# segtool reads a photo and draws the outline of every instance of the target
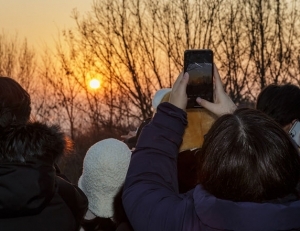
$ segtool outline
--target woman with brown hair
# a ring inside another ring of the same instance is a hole
[[[185,127],[187,123],[185,110],[187,101],[186,88],[189,77],[187,73],[179,76],[173,87],[169,102],[161,103],[151,122],[143,129],[132,157],[124,186],[123,201],[124,207],[131,224],[136,231],[154,230],[159,231],[192,230],[196,231],[205,230],[241,230],[245,231],[264,230],[300,230],[300,200],[298,188],[300,173],[300,161],[298,152],[288,135],[275,121],[261,112],[253,109],[238,109],[224,91],[216,67],[214,71],[216,87],[214,104],[199,98],[197,102],[220,117],[216,121],[207,134],[204,141],[202,149],[198,154],[199,161],[197,165],[198,177],[198,185],[186,193],[180,194],[178,190],[177,171],[177,157]]]

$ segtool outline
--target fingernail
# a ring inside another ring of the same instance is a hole
[[[197,97],[196,100],[198,103],[201,103],[201,98],[199,97]]]

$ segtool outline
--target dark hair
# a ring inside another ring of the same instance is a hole
[[[256,106],[257,109],[265,113],[274,119],[278,123],[282,126],[284,126],[290,123],[295,119],[300,120],[300,88],[295,85],[287,84],[279,86],[272,84],[266,87],[262,90],[258,96]]]
[[[0,131],[4,128],[8,127],[12,125],[25,124],[29,120],[31,109],[30,105],[31,103],[30,96],[16,81],[11,78],[7,77],[0,77]]]
[[[274,120],[258,110],[244,108],[236,110],[233,114],[224,115],[217,119],[207,134],[203,144],[202,150],[198,156],[198,182],[210,193],[219,198],[227,200],[238,201],[261,202],[281,198],[294,192],[300,176],[300,159],[296,148],[291,141],[288,135]]]

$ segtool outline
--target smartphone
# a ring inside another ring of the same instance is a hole
[[[213,51],[208,49],[200,49],[196,50],[185,50],[184,55],[184,73],[187,72],[189,73],[189,81],[187,85],[186,91],[188,100],[187,104],[187,108],[201,107],[196,101],[196,97],[200,97],[209,101],[213,103]]]
[[[297,120],[293,125],[289,132],[290,135],[296,143],[299,148],[300,146],[300,122]]]

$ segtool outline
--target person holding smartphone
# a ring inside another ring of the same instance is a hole
[[[256,106],[257,109],[265,113],[271,117],[288,133],[289,133],[300,149],[300,89],[297,85],[289,84],[279,85],[271,84],[266,87],[262,90],[258,96]]]
[[[177,157],[185,127],[187,123],[186,114],[187,99],[186,88],[189,77],[189,73],[181,74],[174,84],[169,102],[162,103],[158,106],[157,111],[150,123],[144,127],[132,156],[125,182],[123,194],[123,205],[134,230],[154,230],[158,231],[199,230],[296,230],[300,229],[300,202],[297,187],[300,175],[300,161],[297,150],[287,135],[275,121],[258,110],[250,109],[237,109],[223,89],[222,83],[216,67],[214,65],[215,93],[214,103],[198,97],[196,101],[203,107],[220,116],[206,135],[201,152],[199,153],[197,165],[198,175],[198,185],[193,189],[183,194],[178,193],[177,170]]]

